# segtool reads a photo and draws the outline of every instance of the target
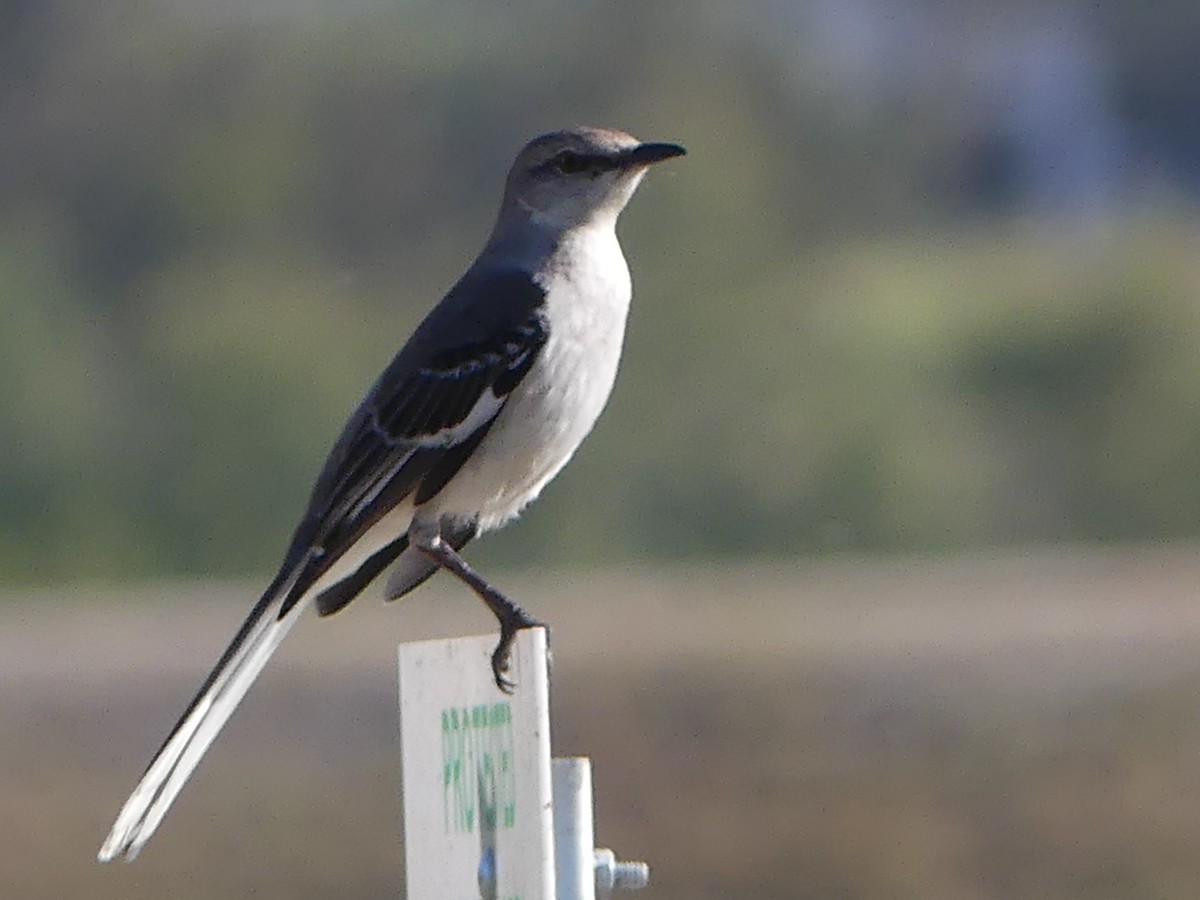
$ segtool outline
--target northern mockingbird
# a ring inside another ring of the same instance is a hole
[[[514,633],[538,623],[469,567],[457,553],[469,540],[514,518],[563,467],[592,428],[608,398],[615,379],[631,294],[630,275],[615,233],[615,223],[650,165],[685,153],[675,144],[641,142],[620,130],[579,128],[538,136],[521,151],[510,170],[496,224],[480,256],[415,331],[349,419],[325,463],[280,568],[125,803],[97,857],[133,859],[150,838],[195,766],[303,610],[313,604],[322,617],[340,609],[390,566],[384,595],[391,600],[405,595],[444,567],[474,590],[499,620],[500,640],[491,662],[496,683],[505,691],[513,687],[504,677]]]

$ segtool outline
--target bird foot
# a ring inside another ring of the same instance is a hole
[[[517,685],[507,677],[511,659],[511,650],[518,631],[534,627],[546,627],[543,623],[531,617],[522,609],[512,604],[506,614],[499,618],[501,629],[499,642],[491,658],[492,669],[496,685],[503,693],[511,695]]]

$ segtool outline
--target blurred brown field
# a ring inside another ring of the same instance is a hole
[[[599,841],[654,866],[648,900],[712,898],[1194,898],[1200,881],[1200,608],[1200,554],[1189,544],[1105,550],[1068,548],[965,557],[644,569],[498,577],[554,626],[555,754],[591,756],[596,772]],[[252,584],[160,584],[135,590],[64,588],[14,593],[0,604],[1,895],[16,898],[400,897],[402,886],[393,645],[399,640],[491,630],[485,610],[444,578],[405,604],[386,608],[367,599],[329,620],[300,626],[223,734],[140,860],[100,866],[93,855],[127,791],[252,600]]]

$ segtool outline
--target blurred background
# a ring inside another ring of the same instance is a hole
[[[136,866],[98,867],[90,859],[128,790],[278,560],[325,452],[362,392],[485,239],[510,159],[530,135],[571,124],[604,124],[688,146],[690,156],[653,172],[621,222],[636,297],[618,389],[593,438],[520,524],[471,548],[471,558],[556,625],[556,749],[595,759],[600,839],[656,865],[654,898],[1192,897],[1200,883],[1200,614],[1194,608],[1200,514],[1200,6],[1184,3],[879,0],[464,3],[289,0],[0,1],[0,719],[1,893],[15,897],[395,897],[401,889],[392,650],[398,639],[490,629],[489,617],[458,586],[435,582],[402,608],[381,609],[372,596],[286,646]]]

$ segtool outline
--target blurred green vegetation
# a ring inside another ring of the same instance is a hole
[[[485,559],[536,562],[954,548],[1008,542],[1195,536],[1200,493],[1200,230],[1173,189],[1088,221],[965,201],[958,112],[936,92],[857,104],[818,70],[814,37],[761,9],[735,17],[718,3],[359,4],[350,11],[307,16],[127,0],[95,4],[0,2],[0,580],[260,572],[274,565],[339,424],[421,315],[457,276],[485,236],[509,159],[531,134],[576,122],[603,123],[686,144],[692,155],[649,179],[621,226],[637,289],[625,360],[612,406],[579,457],[519,526],[479,548]],[[1139,41],[1116,58],[1131,116],[1145,111],[1156,59]],[[1123,17],[1109,15],[1105,33],[1120,34]]]

